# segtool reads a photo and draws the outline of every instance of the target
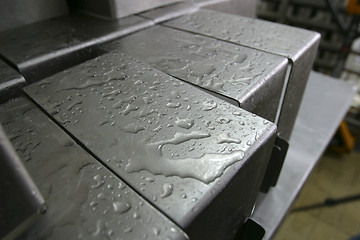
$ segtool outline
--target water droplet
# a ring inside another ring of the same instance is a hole
[[[176,125],[182,128],[189,129],[193,126],[194,122],[194,120],[189,118],[185,118],[183,119],[177,118],[177,120],[175,122]]]
[[[259,138],[261,134],[258,132],[256,132],[255,139],[255,140],[259,140]]]
[[[126,185],[123,183],[119,182],[118,186],[119,190],[120,188],[121,190],[126,188]]]
[[[94,178],[94,179],[96,183],[93,185],[92,184],[92,188],[98,188],[104,184],[104,180],[103,182],[102,177],[101,175],[96,175]]]
[[[154,182],[154,179],[151,177],[147,177],[144,179],[148,182]]]
[[[209,111],[216,108],[217,107],[217,103],[215,101],[211,100],[206,100],[208,101],[203,102],[202,110],[207,111]]]
[[[124,111],[120,112],[120,113],[124,115],[128,115],[129,113],[133,111],[136,111],[140,108],[132,104],[128,104]]]
[[[97,197],[99,199],[107,200],[106,199],[106,197],[104,193],[102,192],[98,194]]]
[[[175,103],[169,102],[171,103],[167,103],[166,106],[166,107],[173,108],[177,108],[181,106],[181,104],[179,103]]]
[[[163,191],[161,195],[162,199],[163,198],[167,197],[171,195],[173,191],[173,185],[171,184],[166,183],[164,184],[163,185]]]
[[[173,90],[172,92],[171,90],[171,95],[176,99],[180,99],[181,95],[179,91],[175,90]]]
[[[231,122],[232,120],[225,117],[221,117],[223,116],[219,117],[215,120],[217,123],[223,124],[227,124]]]
[[[82,101],[80,100],[76,100],[78,101],[75,101],[69,105],[66,109],[69,111],[74,107],[77,105],[82,104]]]
[[[126,132],[135,134],[141,131],[146,129],[145,126],[140,125],[136,123],[131,123],[133,124],[130,124],[124,127],[124,131]]]
[[[162,130],[162,126],[160,125],[158,126],[154,129],[151,131],[156,132],[160,132]]]
[[[131,206],[130,204],[125,202],[121,202],[117,201],[118,202],[113,202],[113,207],[115,212],[122,213],[124,213],[130,210]]]
[[[192,207],[192,212],[196,212],[200,209],[198,207],[194,207],[193,209]]]
[[[111,228],[109,231],[108,229],[107,235],[110,237],[114,235],[114,232]]]
[[[110,122],[109,120],[105,119],[106,120],[102,120],[97,124],[100,126],[102,126]]]
[[[153,228],[153,231],[156,236],[160,235],[160,229],[158,228]]]

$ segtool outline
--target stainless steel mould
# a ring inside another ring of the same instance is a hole
[[[5,101],[15,96],[19,91],[20,87],[25,86],[26,82],[23,76],[20,74],[14,69],[6,63],[0,59],[0,103]]]
[[[175,224],[138,194],[115,174],[113,169],[109,169],[97,161],[92,155],[87,152],[67,134],[41,111],[32,101],[24,97],[20,97],[9,101],[4,104],[0,105],[0,121],[22,161],[37,185],[45,200],[46,208],[46,213],[41,215],[20,235],[19,239],[130,239],[188,239],[185,233]],[[1,231],[10,225],[15,216],[10,215],[8,221],[2,222]],[[29,196],[21,199],[12,199],[30,202]],[[13,202],[12,206],[20,208],[20,204],[16,206],[17,202]]]
[[[258,191],[260,187],[275,138],[276,126],[271,122],[219,99],[184,82],[173,78],[117,51],[99,57],[33,84],[25,88],[26,93],[54,119],[71,136],[115,174],[121,178],[161,212],[174,221],[191,239],[232,239],[246,219],[250,216]]]
[[[0,96],[7,102],[0,105],[0,121],[28,171],[44,198],[47,208],[20,237],[25,239],[54,238],[167,239],[234,239],[251,215],[259,189],[268,188],[276,182],[288,144],[277,135],[289,140],[291,131],[316,51],[319,35],[309,31],[207,10],[198,10],[202,7],[224,7],[227,1],[217,0],[190,0],[168,5],[172,0],[152,0],[143,5],[128,1],[107,0],[101,7],[96,1],[70,1],[85,12],[114,20],[107,20],[71,11],[71,15],[0,32],[0,71]],[[134,12],[138,14],[117,19]],[[9,99],[21,94],[17,99]]]
[[[138,15],[147,19],[151,19],[155,23],[160,23],[183,15],[188,14],[195,12],[199,10],[199,6],[195,4],[188,1],[186,1],[160,7],[155,9],[151,9],[151,10],[139,13]]]
[[[105,0],[100,3],[96,0],[74,0],[70,3],[77,9],[86,13],[108,19],[117,19],[137,13],[151,9],[177,2],[181,1],[183,0],[150,0],[152,1],[146,0]]]
[[[281,94],[283,87],[288,62],[287,58],[282,57],[229,43],[211,38],[169,28],[158,26],[152,27],[128,36],[101,47],[108,51],[112,51],[117,50],[133,56],[138,59],[146,62],[152,66],[178,79],[183,80],[217,95],[242,108],[274,122],[280,103]]]
[[[170,5],[166,5],[158,8],[139,13],[139,16],[152,19],[157,23],[163,22],[183,15],[192,13],[196,11],[200,8],[204,8],[229,13],[250,17],[255,17],[256,13],[256,2],[252,0],[187,0],[187,1],[176,3]]]
[[[178,29],[219,39],[229,42],[249,47],[271,53],[287,57],[289,60],[289,75],[286,86],[283,92],[283,103],[276,122],[279,129],[279,133],[284,139],[289,140],[309,74],[315,57],[318,44],[319,44],[320,34],[306,30],[270,22],[233,15],[209,10],[201,9],[195,13],[165,22],[164,25]]]
[[[0,196],[1,194],[0,203],[0,238],[6,240],[14,239],[22,233],[22,231],[26,230],[41,212],[43,208],[44,200],[42,196],[14,150],[0,124],[0,157],[1,161],[0,178],[1,185],[0,188]]]
[[[80,14],[74,14],[70,16],[66,16],[28,25],[22,27],[0,32],[0,55],[15,67],[25,78],[28,83],[33,82],[60,71],[104,53],[95,47],[97,44],[106,42],[130,33],[147,27],[153,25],[153,21],[136,16],[131,16],[118,20],[108,21]]]

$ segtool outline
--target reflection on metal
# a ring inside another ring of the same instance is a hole
[[[21,162],[21,161],[12,147],[0,124],[0,157],[1,161],[0,176],[0,183],[1,181],[0,190],[1,195],[0,202],[0,239],[13,239],[19,235],[23,231],[34,221],[35,217],[41,210],[44,203],[44,199],[33,182],[30,176]],[[3,115],[5,111],[1,111]]]
[[[221,0],[189,0],[117,20],[108,21],[82,15],[64,17],[30,25],[0,33],[0,55],[19,71],[24,78],[14,71],[13,81],[1,76],[0,83],[5,82],[0,89],[19,89],[26,81],[33,84],[25,88],[26,93],[37,105],[24,98],[9,101],[0,106],[0,120],[24,163],[47,202],[48,208],[21,237],[26,239],[49,238],[82,238],[167,239],[187,239],[187,235],[195,239],[233,239],[239,228],[252,213],[256,197],[262,183],[276,136],[276,126],[271,121],[279,124],[280,136],[289,139],[308,74],[310,70],[319,38],[317,34],[307,31],[221,13],[198,9],[203,6],[218,5]],[[115,18],[154,7],[161,0],[153,0],[138,6],[138,1],[126,3],[124,9],[115,4],[112,11],[105,8],[121,1],[109,0],[100,7],[92,1],[78,0],[79,4],[87,2],[90,12],[110,18]],[[98,45],[157,24],[164,24],[134,34],[99,48]],[[269,193],[270,201],[286,195],[290,199],[294,195],[282,192],[274,197],[272,188]],[[267,207],[259,222],[267,229],[271,221],[263,221],[270,211]],[[267,183],[272,184],[277,180],[266,172]],[[278,220],[283,212],[276,210],[272,217]],[[258,209],[264,211],[265,206],[260,203]],[[175,0],[167,0],[160,3],[166,4]],[[140,60],[125,56],[123,52]],[[103,49],[111,50],[107,55]],[[139,61],[150,63],[151,67]],[[284,183],[284,177],[278,181]]]
[[[237,229],[249,216],[264,174],[275,135],[276,126],[264,119],[209,95],[200,90],[122,54],[113,52],[94,59],[63,72],[26,87],[25,91],[70,133],[109,168],[123,179],[134,189],[160,210],[176,222],[193,239],[232,239]]]
[[[181,1],[183,0],[103,0],[100,5],[98,0],[74,0],[70,3],[76,8],[88,14],[97,16],[108,19],[116,19],[131,15],[137,13],[158,7],[166,5],[177,2]]]
[[[287,64],[286,58],[262,52],[217,40],[210,38],[168,28],[159,26],[155,26],[145,30],[131,35],[101,47],[107,50],[117,50],[133,56],[168,74],[177,78],[188,82],[202,88],[222,95],[230,99],[239,103],[240,107],[267,119],[274,122],[276,114],[280,101],[281,91],[283,87]]]
[[[4,102],[13,97],[19,92],[19,88],[25,85],[26,84],[25,80],[22,75],[21,75],[14,69],[0,59],[0,103]]]
[[[192,13],[197,11],[200,8],[196,5],[188,2],[179,2],[181,3],[177,3],[161,7],[144,12],[139,14],[139,16],[149,19],[153,20],[155,23],[159,23],[178,17],[183,15]]]
[[[64,239],[68,238],[91,239],[141,239],[145,236],[149,239],[188,239],[182,230],[148,203],[115,175],[86,152],[34,105],[29,99],[19,98],[0,105],[1,116],[0,120],[17,152],[45,198],[47,209],[46,213],[38,217],[30,228],[21,235],[20,239]],[[12,198],[12,201],[20,200],[27,203],[30,197]],[[16,188],[12,188],[11,194],[15,193]],[[9,218],[5,221],[10,222],[13,218]],[[1,194],[1,202],[5,198]],[[3,223],[0,231],[4,230]],[[18,210],[25,209],[20,206]],[[2,166],[1,170],[5,170]]]
[[[284,98],[278,126],[280,135],[286,140],[289,140],[291,133],[301,101],[307,80],[313,63],[320,37],[320,34],[305,30],[269,22],[232,15],[208,10],[200,10],[193,14],[184,16],[164,23],[167,26],[212,37],[234,43],[287,57],[292,63],[292,67]]]
[[[118,20],[108,21],[82,15],[73,15],[45,21],[2,32],[0,34],[0,54],[15,66],[28,82],[33,82],[40,79],[104,53],[95,47],[97,44],[106,42],[130,33],[147,27],[153,25],[153,22],[137,16],[132,16]]]
[[[186,0],[188,1],[195,5],[199,7],[205,7],[210,5],[217,4],[224,2],[226,2],[229,0]]]
[[[261,191],[265,193],[267,193],[270,189],[272,187],[276,186],[278,180],[287,152],[289,145],[288,143],[279,136],[277,136],[275,141],[267,169],[265,174],[264,177],[263,183],[261,187]]]
[[[172,19],[179,17],[186,14],[190,14],[196,11],[200,8],[205,8],[223,12],[245,16],[250,17],[255,17],[256,13],[256,2],[252,0],[186,0],[188,1],[176,3],[153,9],[139,14],[140,16],[151,19],[157,23],[160,23]]]

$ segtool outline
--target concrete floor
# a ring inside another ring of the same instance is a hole
[[[274,237],[275,240],[300,240],[309,239],[346,240],[356,235],[360,234],[360,200],[331,207],[319,208],[305,211],[289,213],[285,219],[279,230]],[[313,172],[310,176],[293,206],[292,209],[317,203],[321,203],[327,198],[340,198],[360,193],[360,153],[355,152],[339,155],[328,150],[319,161]]]

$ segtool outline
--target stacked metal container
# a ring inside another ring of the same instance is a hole
[[[78,14],[25,26],[0,33],[0,53],[5,60],[4,66],[16,74],[0,79],[10,88],[2,88],[5,103],[0,106],[0,121],[6,133],[43,196],[48,210],[36,215],[30,228],[23,228],[16,233],[22,238],[80,238],[167,239],[232,239],[242,233],[241,227],[251,215],[260,188],[267,190],[276,182],[286,150],[279,139],[289,140],[301,99],[316,51],[319,35],[309,31],[207,10],[199,10],[204,1],[192,3],[180,3],[113,20],[105,20]]]

